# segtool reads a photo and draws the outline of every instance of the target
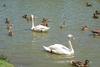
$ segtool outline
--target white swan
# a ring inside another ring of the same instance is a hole
[[[49,30],[50,28],[46,26],[44,26],[40,24],[36,26],[34,24],[35,19],[34,21],[35,18],[34,15],[31,15],[32,21],[32,25],[31,30],[39,32],[45,32]]]
[[[68,40],[70,47],[71,48],[68,48],[65,46],[61,44],[55,44],[48,47],[44,46],[43,45],[44,50],[45,50],[52,53],[61,54],[65,54],[69,56],[73,56],[74,54],[74,50],[72,46],[72,44],[70,40],[71,37],[72,39],[73,35],[69,34],[68,37],[69,40]]]

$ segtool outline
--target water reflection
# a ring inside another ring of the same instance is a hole
[[[41,40],[41,39],[46,40],[46,39],[48,36],[48,32],[43,32],[45,33],[39,32],[32,32],[32,38],[33,38],[32,42],[35,42]]]
[[[45,58],[49,60],[48,61],[51,63],[62,64],[67,64],[68,63],[76,57],[69,57],[65,55],[60,55],[48,53],[45,52],[44,55]]]
[[[55,60],[64,59],[72,59],[76,57],[74,56],[62,55],[55,54],[46,52],[47,51],[43,51],[46,53],[44,53],[47,58],[51,58]]]

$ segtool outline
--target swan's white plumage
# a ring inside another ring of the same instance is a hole
[[[70,46],[70,48],[68,48],[65,46],[61,44],[55,44],[48,47],[44,46],[43,47],[46,51],[58,54],[60,54],[73,55],[74,54],[74,50],[72,46],[70,39],[68,42]],[[69,35],[68,36],[69,38]],[[72,36],[71,35],[71,37],[72,37]]]

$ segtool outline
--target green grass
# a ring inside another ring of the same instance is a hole
[[[14,67],[14,65],[9,63],[10,62],[8,62],[4,60],[0,60],[0,67]]]

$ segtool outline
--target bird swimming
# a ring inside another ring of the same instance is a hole
[[[47,46],[43,46],[44,50],[51,53],[60,54],[64,54],[69,56],[73,56],[74,54],[74,50],[72,46],[72,43],[71,38],[73,38],[73,36],[74,35],[70,34],[68,36],[68,41],[70,48],[67,47],[61,44],[56,44],[46,47]]]
[[[88,67],[89,65],[89,60],[85,60],[84,62],[77,60],[72,60],[71,63],[73,66],[78,67]]]

